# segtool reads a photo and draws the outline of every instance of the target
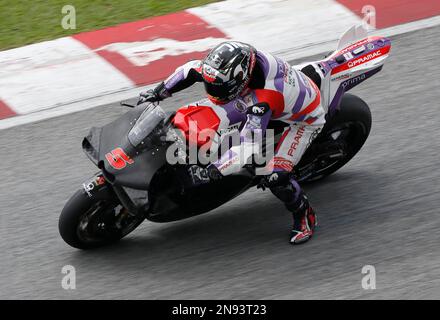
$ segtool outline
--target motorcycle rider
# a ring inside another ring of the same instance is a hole
[[[291,172],[313,140],[325,124],[325,111],[321,104],[320,90],[310,78],[281,59],[270,54],[257,50],[249,44],[234,41],[222,42],[209,52],[205,59],[191,61],[176,69],[176,71],[154,89],[140,93],[140,102],[151,102],[160,101],[198,82],[203,82],[209,99],[215,104],[221,106],[238,99],[247,106],[247,120],[241,132],[243,140],[246,140],[245,133],[256,129],[265,130],[271,119],[280,120],[289,124],[275,149],[275,155],[271,161],[272,171],[262,179],[259,188],[268,188],[282,201],[293,216],[293,226],[290,238],[290,244],[298,244],[306,242],[313,236],[317,222],[315,213],[302,189],[292,177]],[[227,166],[221,162],[214,164],[223,175],[228,174]]]

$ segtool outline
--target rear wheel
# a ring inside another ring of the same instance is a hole
[[[118,202],[111,199],[105,200],[99,200],[90,197],[81,190],[78,190],[65,205],[59,219],[59,231],[61,236],[66,243],[73,247],[81,249],[87,249],[99,247],[113,243],[118,241],[131,232],[146,219],[142,216],[131,216],[125,208],[121,206]]]
[[[367,104],[357,96],[349,94],[345,94],[342,99],[340,109],[328,119],[323,129],[303,157],[297,167],[296,173],[298,181],[306,182],[319,180],[335,172],[351,160],[361,148],[367,139],[371,129],[371,113]]]

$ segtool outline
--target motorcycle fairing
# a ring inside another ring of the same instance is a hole
[[[189,179],[186,166],[177,166],[173,167],[162,167],[151,181],[151,187],[148,192],[148,198],[150,202],[150,206],[146,216],[148,220],[156,222],[166,222],[183,219],[201,214],[212,210],[240,195],[256,182],[254,177],[245,169],[234,175],[226,176],[219,180],[206,184],[196,186],[192,185],[190,181],[184,181]]]
[[[324,60],[301,65],[296,68],[304,68],[304,66],[309,65],[313,67],[316,73],[322,77],[321,86],[321,94],[323,106],[327,112],[331,112],[338,108],[342,97],[344,93],[361,83],[381,70],[385,61],[389,56],[391,45],[391,41],[387,38],[375,36],[359,38],[363,33],[354,27],[342,36],[338,49]]]
[[[144,111],[146,105],[140,105],[127,112],[116,120],[100,128],[94,127],[90,130],[89,135],[83,139],[83,148],[87,156],[101,169],[106,173],[106,177],[110,177],[110,183],[129,187],[135,189],[147,190],[150,182],[154,174],[165,162],[167,145],[163,144],[151,149],[144,149],[141,145],[134,147],[130,142],[128,138],[128,134]],[[114,150],[121,148],[132,161],[121,169],[114,168],[106,158],[106,155],[114,155]]]
[[[313,79],[315,83],[320,83],[321,99],[322,104],[326,112],[332,112],[339,107],[343,94],[380,71],[389,55],[391,47],[391,42],[388,38],[376,36],[368,36],[367,30],[362,26],[353,26],[342,35],[338,44],[337,50],[330,54],[327,58],[323,60],[305,63],[295,66],[295,68],[302,71],[308,76]]]
[[[221,120],[211,107],[205,106],[195,106],[189,105],[189,106],[181,108],[177,111],[172,121],[176,128],[181,130],[187,141],[194,143],[199,147],[203,145],[215,137],[210,137],[200,134],[203,130],[209,129],[217,132],[220,126]]]

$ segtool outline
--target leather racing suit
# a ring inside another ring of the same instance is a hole
[[[274,195],[284,202],[288,210],[293,213],[294,221],[294,229],[304,229],[302,233],[295,233],[292,237],[291,243],[300,243],[304,238],[306,242],[313,232],[313,228],[316,223],[314,214],[312,219],[307,220],[307,210],[311,210],[307,199],[297,182],[288,175],[299,161],[309,145],[325,124],[325,111],[321,103],[320,91],[316,84],[303,73],[291,66],[285,61],[268,53],[257,51],[256,58],[256,64],[248,86],[237,99],[248,108],[247,119],[241,132],[242,142],[246,143],[246,133],[256,129],[265,130],[270,120],[280,120],[288,124],[284,131],[280,140],[275,149],[274,157],[271,162],[272,173],[267,176],[267,185]],[[196,83],[203,81],[201,70],[203,61],[199,60],[193,60],[176,69],[157,89],[159,96],[163,99]],[[236,170],[234,166],[240,166],[243,161],[236,159],[235,163],[230,164],[235,150],[231,149],[227,155],[214,164],[223,175],[229,174]],[[212,110],[222,110],[218,106]],[[278,179],[284,175],[286,179]]]

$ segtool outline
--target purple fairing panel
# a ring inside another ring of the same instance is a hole
[[[335,111],[339,106],[343,95],[345,91],[344,92],[344,88],[340,85],[330,105],[329,104],[328,112],[331,113]]]
[[[382,70],[383,66],[381,66],[376,68],[365,73],[359,75],[355,77],[349,79],[341,83],[341,85],[344,89],[344,91],[346,91],[350,90],[367,79],[371,77]]]
[[[353,78],[351,78],[341,83],[330,105],[329,106],[329,112],[332,112],[338,108],[340,104],[343,94],[364,81],[377,73],[381,70],[383,66],[379,66],[381,67],[376,68],[365,73],[359,75]]]

